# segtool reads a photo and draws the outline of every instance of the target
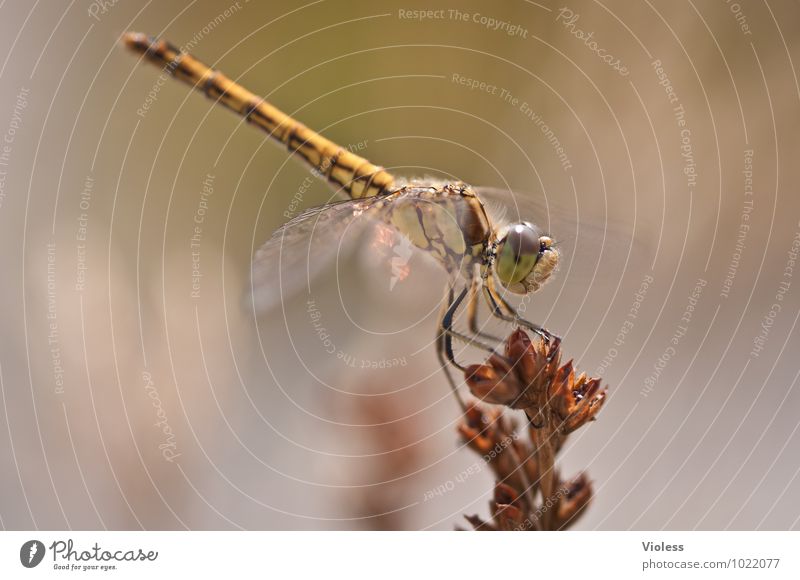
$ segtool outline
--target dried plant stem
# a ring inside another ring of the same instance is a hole
[[[539,467],[539,487],[541,491],[543,505],[548,505],[548,500],[553,501],[555,492],[555,451],[552,444],[550,435],[543,427],[539,428],[532,426],[530,430],[532,442],[534,447],[536,460]],[[546,529],[551,529],[552,510],[547,510],[542,513],[542,526]]]
[[[584,511],[592,496],[591,484],[583,473],[568,481],[562,481],[555,466],[556,458],[568,434],[595,418],[606,397],[606,391],[600,388],[600,381],[582,374],[576,377],[571,361],[560,367],[560,345],[559,341],[532,343],[523,330],[516,330],[506,341],[505,357],[494,353],[484,365],[472,365],[465,370],[466,381],[473,395],[485,402],[525,411],[528,420],[527,431],[530,443],[517,438],[515,422],[506,418],[501,410],[492,411],[475,403],[468,407],[459,429],[463,441],[475,451],[481,453],[494,472],[497,480],[491,508],[493,521],[488,523],[475,515],[467,518],[474,528],[484,530],[556,530],[569,528]]]
[[[540,482],[530,480],[523,466],[523,462],[516,450],[512,448],[509,452],[512,456],[514,463],[520,466],[518,469],[522,480],[523,490],[525,496],[530,505],[535,505],[536,486],[538,486]]]

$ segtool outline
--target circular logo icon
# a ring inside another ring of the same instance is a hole
[[[29,540],[23,544],[20,550],[20,560],[23,566],[27,568],[32,568],[41,563],[45,555],[45,546],[41,541],[35,540]]]

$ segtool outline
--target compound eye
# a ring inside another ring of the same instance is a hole
[[[536,263],[542,246],[539,233],[531,225],[524,223],[514,225],[509,228],[505,238],[498,249],[497,268],[497,274],[501,282],[506,286],[512,285],[521,282],[529,275]]]

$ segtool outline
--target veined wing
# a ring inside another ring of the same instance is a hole
[[[386,197],[370,197],[372,198],[340,201],[305,210],[276,230],[269,240],[255,253],[251,270],[251,280],[252,304],[256,311],[262,313],[280,303],[282,299],[299,291],[305,285],[308,289],[316,275],[328,265],[334,263],[345,235],[356,236],[366,228],[376,223],[387,206]]]
[[[596,259],[614,254],[624,262],[634,245],[635,238],[633,225],[624,223],[614,216],[598,216],[596,212],[591,212],[581,208],[577,199],[569,200],[551,195],[546,197],[489,187],[474,187],[476,194],[483,201],[488,214],[498,226],[519,221],[528,221],[534,223],[555,240],[561,251],[563,257],[568,257],[578,251],[583,255],[592,256]],[[635,253],[641,254],[639,246]]]
[[[416,184],[407,186],[389,195],[358,200],[349,200],[308,210],[281,227],[255,255],[252,271],[253,303],[257,311],[263,312],[301,288],[303,281],[308,288],[315,275],[327,265],[333,263],[344,244],[351,248],[351,242],[358,241],[368,229],[374,235],[368,250],[391,267],[391,287],[398,281],[403,281],[408,274],[411,255],[418,250],[451,273],[458,272],[469,243],[483,232],[488,237],[488,227],[476,214],[477,202],[474,197],[464,196],[459,189],[444,186]]]
[[[627,237],[629,243],[632,238],[631,232],[625,232],[625,225],[613,216],[598,219],[596,212],[581,211],[578,199],[570,200],[552,195],[540,196],[490,187],[473,187],[476,193],[485,204],[488,213],[499,223],[509,223],[519,221],[529,221],[535,223],[553,237],[590,237],[594,243],[606,236],[610,242],[618,242],[620,237]]]
[[[554,240],[560,254],[559,271],[554,283],[557,292],[566,287],[581,288],[595,287],[594,296],[603,295],[595,285],[606,286],[610,289],[617,287],[628,271],[647,269],[646,259],[651,249],[649,243],[635,232],[635,224],[626,223],[616,216],[603,216],[580,206],[578,200],[558,199],[554,196],[540,197],[488,187],[473,188],[484,203],[486,210],[497,226],[518,221],[528,221],[536,224]]]

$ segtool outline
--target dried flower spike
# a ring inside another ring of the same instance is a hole
[[[581,374],[576,377],[572,360],[560,367],[560,344],[558,340],[532,342],[525,332],[518,328],[506,339],[504,355],[492,354],[484,364],[468,366],[465,371],[465,379],[472,394],[484,402],[525,411],[529,421],[528,433],[530,441],[523,440],[517,432],[515,423],[498,410],[474,403],[468,409],[458,429],[463,442],[482,455],[492,469],[497,481],[490,507],[493,521],[487,522],[476,516],[466,517],[474,528],[482,530],[556,530],[569,528],[585,510],[592,498],[592,485],[584,473],[568,481],[562,481],[555,468],[555,457],[569,434],[595,418],[608,393],[600,387],[600,379]]]

